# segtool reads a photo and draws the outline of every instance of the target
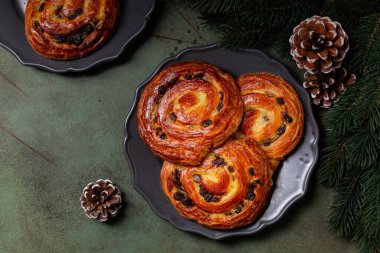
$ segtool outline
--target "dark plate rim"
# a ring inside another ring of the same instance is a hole
[[[152,5],[150,9],[146,14],[144,18],[144,22],[139,30],[130,37],[121,47],[118,52],[114,55],[103,58],[96,61],[82,68],[78,68],[70,67],[62,69],[58,68],[51,67],[41,64],[31,62],[27,62],[22,59],[9,45],[7,45],[0,41],[0,46],[7,50],[9,52],[23,65],[38,68],[57,73],[76,72],[83,72],[103,63],[109,62],[119,57],[124,51],[141,33],[145,29],[152,14],[155,8],[156,4],[156,0],[152,0]]]
[[[271,220],[263,222],[255,229],[250,231],[244,231],[224,230],[222,234],[214,236],[201,232],[196,229],[190,229],[181,227],[170,219],[160,214],[153,205],[151,201],[141,189],[136,185],[135,180],[136,167],[131,156],[127,150],[127,143],[130,137],[130,133],[128,131],[128,127],[132,114],[137,108],[139,95],[143,88],[162,68],[166,64],[172,61],[178,60],[182,55],[192,51],[202,51],[220,47],[219,43],[203,46],[187,48],[181,51],[177,55],[168,58],[161,62],[149,77],[136,88],[133,104],[128,114],[124,124],[124,132],[125,136],[123,144],[123,148],[130,171],[132,179],[132,184],[135,190],[144,198],[155,213],[164,220],[168,222],[175,227],[180,230],[204,236],[209,239],[220,240],[230,237],[241,236],[247,236],[258,232],[268,226],[277,222],[291,206],[301,198],[306,192],[310,179],[310,177],[316,165],[319,158],[319,153],[318,144],[320,135],[318,126],[313,112],[311,100],[309,99],[306,105],[305,111],[311,111],[310,122],[315,133],[315,140],[309,145],[312,147],[315,154],[315,158],[312,162],[303,182],[301,191],[287,202],[275,218]],[[241,49],[240,52],[253,52],[260,55],[267,60],[279,67],[290,77],[292,82],[299,83],[282,63],[270,57],[265,53],[256,49]],[[310,96],[305,89],[300,89],[301,92],[308,96]]]

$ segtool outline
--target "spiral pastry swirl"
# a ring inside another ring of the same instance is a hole
[[[223,72],[215,66],[201,62],[187,62],[173,65],[165,69],[154,77],[152,81],[147,85],[140,99],[138,109],[138,126],[140,135],[145,142],[156,155],[171,162],[187,165],[199,165],[210,150],[221,145],[230,135],[236,131],[241,121],[243,110],[243,103],[240,96],[238,87],[231,75]]]
[[[97,49],[107,41],[114,31],[119,11],[119,5],[118,0],[29,0],[26,7],[25,20],[25,30],[27,39],[34,50],[40,54],[48,58],[65,60],[81,57]]]
[[[303,134],[304,116],[302,104],[295,90],[284,80],[280,77],[269,73],[253,73],[240,76],[237,80],[244,103],[244,114],[242,122],[239,129],[239,133],[244,137],[253,138],[262,148],[270,159],[274,169],[282,159],[294,149],[300,140]]]
[[[186,218],[193,220],[208,227],[216,229],[230,229],[243,226],[249,224],[259,216],[266,205],[269,191],[272,183],[270,175],[270,163],[263,150],[258,147],[254,140],[247,138],[243,139],[235,140],[230,139],[222,146],[216,149],[207,156],[199,167],[188,167],[175,164],[165,161],[161,173],[161,179],[162,187],[165,193],[179,213]]]

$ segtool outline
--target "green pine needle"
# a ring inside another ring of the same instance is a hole
[[[339,236],[351,236],[355,229],[357,223],[359,219],[360,210],[362,205],[362,201],[363,181],[361,177],[361,172],[360,168],[356,168],[351,171],[347,175],[338,186],[332,197],[332,203],[330,207],[331,211],[329,218],[329,222],[330,232],[335,234]]]
[[[252,0],[250,6],[244,6],[239,14],[239,18],[245,23],[259,26],[283,27],[293,23],[293,27],[299,23],[304,19],[315,14],[320,10],[320,6],[319,2],[312,0],[305,0],[303,1],[265,1],[261,4],[256,4],[258,3]],[[289,38],[292,33],[289,33],[288,38]]]
[[[289,26],[284,28],[283,27],[282,31],[278,32],[277,39],[274,43],[274,45],[273,45],[276,52],[285,60],[289,62],[292,62],[296,68],[296,64],[295,64],[291,55],[290,52],[291,49],[289,41],[290,35],[291,34],[293,33],[293,27]]]
[[[328,140],[327,139],[328,146],[323,149],[320,167],[318,171],[318,180],[323,184],[328,187],[336,187],[342,179],[344,175],[348,165],[347,158],[347,145],[346,141],[334,136]]]
[[[359,130],[348,140],[347,151],[349,155],[349,159],[350,163],[354,166],[361,166],[362,168],[366,168],[372,165],[377,161],[380,150],[380,136],[379,132],[373,132],[368,129],[363,128]]]
[[[356,230],[354,239],[358,246],[360,253],[375,253],[380,252],[380,185],[380,164],[378,163],[377,165],[367,172],[362,176],[365,180],[363,194],[363,204],[359,222],[359,225]]]
[[[250,2],[250,0],[216,0],[212,1],[206,0],[184,0],[180,1],[183,2],[194,8],[199,10],[200,12],[207,13],[228,13],[234,11],[236,11],[239,7],[244,6]]]
[[[355,121],[357,125],[368,125],[371,131],[375,132],[380,129],[380,79],[376,81],[372,80],[364,80],[364,83],[358,83],[358,85],[363,85],[363,98],[360,103],[356,103],[356,105],[352,111],[352,117],[354,121]]]
[[[185,0],[184,3],[200,11],[202,20],[203,18],[207,26],[217,31],[220,35],[220,40],[225,47],[234,49],[243,48],[267,48],[273,45],[279,38],[278,34],[286,28],[295,26],[308,17],[317,14],[321,11],[321,2],[313,0],[296,1],[278,0],[266,1],[268,0]],[[286,43],[293,32],[289,32],[286,36]],[[289,47],[283,49],[289,53]]]
[[[353,45],[352,50],[354,53],[352,57],[352,64],[356,71],[358,71],[364,75],[368,77],[379,78],[380,68],[380,13],[374,13],[372,15],[360,18],[360,22],[356,29],[355,29],[353,33],[352,40]]]
[[[327,130],[338,136],[344,136],[350,133],[356,132],[359,126],[369,126],[372,132],[380,129],[380,80],[375,81],[364,78],[357,81],[355,85],[347,90],[341,97],[338,103],[326,113],[323,123]]]
[[[357,128],[357,124],[354,120],[352,113],[356,106],[365,100],[365,87],[366,89],[365,83],[358,81],[355,85],[349,88],[340,98],[339,102],[334,105],[334,107],[328,110],[323,120],[323,124],[328,131],[337,136],[344,136],[352,132]]]
[[[335,20],[341,23],[346,32],[351,32],[353,27],[360,23],[360,18],[366,16],[370,15],[377,12],[380,12],[380,0],[349,0],[331,1],[332,0],[326,2],[326,11],[325,15],[326,15]]]

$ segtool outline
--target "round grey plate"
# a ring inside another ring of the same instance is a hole
[[[40,68],[55,72],[77,72],[86,70],[94,66],[117,58],[130,43],[141,33],[154,9],[155,4],[155,0],[120,0],[120,12],[117,29],[113,35],[107,43],[99,49],[82,58],[67,61],[51,60],[37,54],[30,46],[26,38],[24,30],[24,12],[27,0],[0,0],[0,45],[12,53],[22,64]]]
[[[309,177],[318,157],[318,145],[319,133],[317,124],[313,115],[309,94],[302,87],[290,74],[284,66],[277,61],[270,58],[259,50],[244,50],[235,52],[220,48],[216,45],[210,46],[186,49],[174,57],[164,61],[144,83],[137,89],[134,104],[127,118],[125,126],[125,151],[127,160],[132,173],[132,182],[136,190],[147,200],[154,211],[161,217],[179,229],[203,235],[212,239],[220,239],[233,236],[252,234],[277,221],[292,204],[304,195],[307,188]],[[194,60],[201,60],[215,65],[226,71],[232,73],[235,77],[245,73],[266,71],[281,76],[291,84],[298,93],[302,101],[305,113],[305,129],[304,136],[301,142],[291,155],[290,154],[278,169],[274,178],[272,195],[269,204],[261,217],[252,224],[243,228],[226,231],[213,230],[181,217],[164,194],[160,184],[160,172],[162,160],[154,156],[153,154],[140,138],[137,126],[137,105],[141,94],[147,84],[160,70],[174,63]]]

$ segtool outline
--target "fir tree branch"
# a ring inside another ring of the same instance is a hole
[[[355,235],[354,239],[358,246],[360,253],[373,253],[380,252],[380,184],[380,160],[377,165],[367,172],[362,176],[365,180],[363,192],[363,203],[362,210],[360,214],[359,226],[356,228]]]
[[[296,65],[293,60],[292,62],[292,57],[290,53],[291,47],[290,48],[289,38],[290,38],[289,34],[292,34],[293,30],[293,26],[289,26],[284,28],[279,32],[278,31],[277,41],[276,39],[273,46],[276,52],[285,60],[294,64],[295,67]]]
[[[331,0],[326,2],[326,8],[325,6],[326,13],[324,14],[335,20],[340,22],[346,31],[350,33],[354,27],[360,23],[360,18],[366,16],[370,15],[377,12],[380,12],[380,0]]]
[[[380,80],[374,81],[376,80],[369,80],[363,79],[365,83],[364,88],[364,93],[363,97],[365,98],[359,103],[357,103],[352,112],[352,116],[357,125],[364,125],[369,126],[370,130],[374,132],[380,130]],[[363,84],[360,81],[359,85]]]
[[[320,167],[318,171],[318,180],[323,184],[328,187],[337,187],[337,186],[344,176],[347,170],[349,165],[347,161],[348,160],[347,149],[347,145],[346,141],[333,135],[332,137],[331,134],[326,142],[330,144],[323,149]]]
[[[338,103],[332,108],[327,112],[323,120],[323,124],[328,131],[337,136],[344,136],[351,132],[354,132],[357,127],[356,123],[354,120],[352,112],[356,106],[366,99],[365,94],[366,84],[361,82],[362,81],[357,81],[355,85],[349,88],[341,97]]]
[[[360,23],[354,31],[352,37],[353,45],[352,49],[354,53],[352,57],[352,65],[355,70],[365,75],[369,78],[378,78],[380,67],[380,13],[376,13],[369,16],[364,17],[360,18]]]
[[[250,0],[196,0],[183,0],[181,1],[177,0],[177,2],[181,2],[204,13],[223,13],[221,14],[229,13],[235,11],[251,2]]]
[[[258,5],[255,1],[251,1],[251,6],[247,6],[246,8],[243,8],[240,17],[240,19],[246,23],[260,26],[263,25],[274,27],[285,27],[289,25],[293,27],[299,23],[304,19],[310,16],[317,14],[320,9],[321,11],[321,6],[319,1],[309,0],[302,1],[266,1],[262,4]],[[292,33],[290,33],[287,38],[288,40]]]
[[[357,223],[359,219],[359,215],[362,205],[362,201],[363,181],[361,177],[361,172],[360,168],[355,168],[346,176],[338,186],[332,197],[332,203],[330,207],[329,223],[330,231],[331,232],[340,236],[351,236],[355,229]]]
[[[349,160],[352,166],[361,166],[362,168],[366,168],[372,165],[377,161],[380,150],[380,137],[379,132],[373,132],[368,129],[364,128],[359,130],[348,140],[347,151],[349,155]]]
[[[321,11],[321,1],[309,0],[300,1],[274,0],[270,1],[262,0],[191,0],[185,0],[186,4],[201,11],[201,16],[207,26],[219,32],[221,41],[223,46],[234,49],[248,47],[266,48],[274,44],[278,37],[277,35],[287,27],[293,27],[309,16],[317,14]],[[286,37],[286,43],[291,35],[290,32]],[[288,52],[289,47],[283,49]],[[285,38],[281,35],[281,39]]]
[[[347,90],[341,97],[339,102],[327,112],[323,120],[323,123],[327,130],[338,136],[343,136],[356,131],[359,126],[365,125],[370,127],[371,131],[375,131],[380,129],[380,80],[378,81],[371,80],[367,78],[362,79],[357,81],[355,85]]]

